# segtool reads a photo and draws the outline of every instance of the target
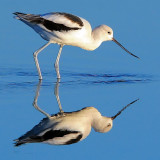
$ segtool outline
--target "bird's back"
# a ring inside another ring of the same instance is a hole
[[[88,107],[81,110],[73,112],[66,112],[62,115],[57,114],[52,116],[49,120],[49,118],[45,118],[37,125],[25,134],[19,138],[15,140],[15,146],[18,146],[27,143],[43,142],[46,143],[59,145],[70,144],[75,143],[87,137],[91,130],[91,118],[92,118],[90,113],[93,107]]]
[[[77,46],[84,49],[89,50],[91,49],[86,45],[91,42],[91,39],[92,29],[88,21],[80,17],[71,14],[59,12],[55,12],[43,14],[36,15],[32,14],[26,14],[17,12],[13,14],[15,14],[17,19],[19,19],[23,22],[28,25],[32,28],[44,39],[53,43],[57,43],[60,44]]]

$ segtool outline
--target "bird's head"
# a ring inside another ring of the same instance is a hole
[[[95,131],[103,133],[107,132],[111,130],[113,125],[113,121],[112,118],[108,117],[106,117],[102,116],[101,120],[99,120],[99,123],[101,123],[99,128],[95,128]]]
[[[103,41],[113,41],[118,45],[124,50],[131,55],[139,59],[140,59],[140,58],[129,51],[118,42],[113,36],[113,32],[112,28],[108,27],[110,26],[105,25],[101,25],[100,27],[103,39]]]
[[[133,101],[121,109],[118,113],[111,117],[107,117],[103,116],[102,117],[99,121],[100,122],[98,122],[100,127],[98,129],[98,127],[94,129],[98,132],[102,132],[103,133],[107,132],[111,130],[113,125],[113,120],[117,118],[124,110],[132,104],[139,100],[140,99],[137,99]]]
[[[103,35],[103,41],[111,41],[113,38],[113,32],[112,28],[108,27],[110,26],[105,25],[101,25],[101,27],[100,25],[101,31]]]

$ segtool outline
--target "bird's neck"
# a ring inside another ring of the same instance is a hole
[[[89,40],[85,41],[80,44],[79,44],[75,46],[79,46],[79,47],[84,49],[87,50],[92,51],[99,47],[101,45],[102,41],[97,40],[92,37],[94,36],[91,36]]]
[[[88,113],[90,114],[91,118],[91,125],[94,129],[95,131],[100,132],[102,131],[100,130],[104,130],[101,128],[103,128],[102,124],[104,123],[104,119],[100,112],[95,108],[93,107],[88,107],[89,111]]]
[[[100,27],[96,27],[91,33],[85,40],[81,41],[81,43],[75,45],[78,46],[86,50],[90,50],[90,51],[94,50],[99,47],[104,40],[100,37],[102,37],[100,34]]]
[[[100,116],[102,117],[97,117],[97,118],[93,120],[92,125],[92,126],[96,132],[100,132],[103,133],[109,131],[106,127],[107,123],[107,121],[110,119],[108,117]]]
[[[99,47],[104,40],[103,38],[104,36],[102,31],[101,30],[101,26],[99,26],[94,29],[93,30],[91,34],[91,42],[94,47],[95,45],[95,49]]]
[[[103,116],[101,114],[96,108],[92,107],[90,113],[92,117],[91,125],[94,129],[96,132],[100,132],[105,133],[103,132],[107,132],[111,129],[106,128],[107,123],[111,121],[110,118],[111,120],[111,118]]]

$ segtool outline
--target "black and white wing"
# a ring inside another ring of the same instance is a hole
[[[66,128],[65,126],[62,128],[58,129],[55,127],[59,124],[56,121],[48,119],[49,118],[44,118],[41,122],[32,129],[22,136],[15,140],[15,146],[19,146],[26,143],[36,143],[41,142],[56,145],[66,145],[75,143],[81,140],[83,136],[83,134],[79,131],[73,130],[70,128]]]
[[[49,32],[58,31],[63,31],[78,30],[82,28],[84,24],[83,23],[82,19],[74,15],[66,13],[58,12],[49,13],[40,15],[28,14],[21,13],[17,12],[15,12],[16,18],[19,19],[34,29],[35,29],[35,25],[36,27],[37,25],[42,28]]]
[[[82,136],[83,136],[81,132],[77,131],[63,130],[55,130],[49,129],[51,130],[48,130],[42,134],[38,135],[32,135],[28,137],[24,138],[20,137],[20,138],[16,140],[15,146],[19,146],[26,143],[36,143],[40,142],[56,145],[67,145],[79,142],[81,140]]]

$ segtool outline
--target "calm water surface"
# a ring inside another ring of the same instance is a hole
[[[141,99],[129,108],[120,116],[114,121],[112,130],[107,133],[97,133],[93,130],[87,138],[79,143],[67,146],[55,146],[44,144],[28,144],[15,148],[13,140],[24,134],[34,126],[40,122],[45,116],[35,109],[32,105],[38,83],[38,78],[36,72],[33,72],[32,69],[24,70],[20,68],[11,69],[2,67],[0,70],[0,75],[1,79],[0,86],[1,115],[1,119],[0,123],[1,129],[1,153],[7,159],[28,159],[32,157],[32,159],[42,159],[52,157],[55,159],[61,158],[61,159],[73,157],[77,159],[81,159],[85,156],[89,156],[93,159],[101,158],[106,154],[111,159],[115,159],[115,155],[119,154],[121,159],[123,158],[134,159],[138,157],[146,159],[159,157],[158,147],[154,147],[160,143],[159,134],[160,129],[159,124],[160,119],[159,116],[159,97],[160,93],[159,82],[157,78],[151,75],[140,74],[122,73],[73,73],[62,71],[62,77],[59,88],[59,94],[64,112],[70,112],[78,110],[88,106],[95,106],[103,115],[112,116],[125,105],[138,98]],[[54,93],[54,89],[56,82],[55,75],[51,72],[43,73],[44,80],[42,82],[38,103],[39,107],[49,114],[54,114],[58,112],[58,105]]]

